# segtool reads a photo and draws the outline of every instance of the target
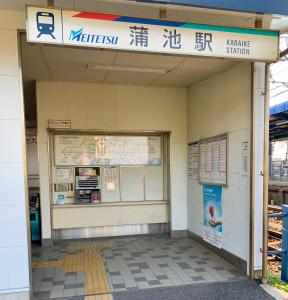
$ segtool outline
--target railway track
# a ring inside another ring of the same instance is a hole
[[[273,219],[269,219],[268,226],[268,250],[271,251],[277,250],[281,250],[282,246],[282,221],[281,219],[271,218]],[[280,213],[282,212],[281,207],[277,206],[273,206],[269,205],[268,208],[268,213]],[[272,261],[277,260],[281,260],[281,255],[273,255],[268,258],[268,260]]]

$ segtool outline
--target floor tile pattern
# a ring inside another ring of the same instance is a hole
[[[205,248],[195,241],[188,238],[181,238],[173,239],[165,235],[149,236],[118,238],[113,241],[115,247],[103,250],[108,277],[112,291],[121,291],[160,287],[210,282],[238,280],[244,277],[236,268],[226,261],[218,256],[212,251]]]
[[[32,247],[33,275],[33,288],[35,299],[44,299],[80,296],[86,294],[85,283],[85,273],[69,269],[63,267],[63,263],[68,256],[76,256],[83,252],[83,244],[92,243],[112,243],[112,247],[108,249],[100,249],[103,259],[109,286],[112,292],[170,286],[211,282],[238,280],[244,277],[236,268],[209,250],[190,238],[181,238],[173,239],[166,235],[158,235],[148,236],[121,237],[102,239],[76,240],[56,242],[53,247]]]

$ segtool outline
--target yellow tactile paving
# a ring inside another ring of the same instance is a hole
[[[49,268],[54,267],[63,267],[63,261],[46,261],[44,262],[33,262],[32,264],[32,268],[35,269]]]
[[[66,247],[67,250],[80,250],[81,252],[77,254],[68,254],[64,256],[64,261],[57,261],[35,262],[32,263],[32,268],[38,268],[63,267],[64,272],[84,272],[85,276],[85,294],[90,296],[85,296],[85,300],[112,300],[112,297],[110,289],[104,264],[102,255],[100,251],[105,248],[112,248],[112,243],[82,243],[84,244],[74,245]]]
[[[87,296],[86,295],[84,299],[87,300],[111,300],[113,299],[111,295],[112,294],[107,294],[103,295],[99,295]]]

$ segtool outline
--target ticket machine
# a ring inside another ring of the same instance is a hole
[[[92,204],[92,203],[96,204],[101,202],[100,171],[100,167],[75,167],[75,186],[76,190],[75,197],[75,203],[78,204]]]

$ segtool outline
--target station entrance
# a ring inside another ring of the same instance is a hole
[[[28,43],[26,33],[20,33],[27,137],[28,176],[30,188],[30,213],[33,293],[36,299],[44,299],[79,296],[94,296],[98,299],[113,299],[118,292],[135,291],[152,288],[187,285],[199,283],[247,280],[250,270],[250,183],[250,139],[252,111],[252,83],[256,68],[253,63],[245,61],[114,50],[78,48]],[[92,38],[73,31],[71,39],[87,40]],[[261,269],[261,254],[257,249],[255,265]],[[211,36],[206,35],[205,47],[210,47]]]
[[[97,50],[79,49],[27,44],[25,34],[21,34],[21,45],[25,96],[27,124],[33,125],[26,130],[31,134],[37,132],[37,137],[27,144],[30,189],[35,197],[35,175],[39,177],[39,199],[39,223],[41,227],[41,246],[33,241],[32,246],[32,267],[33,291],[36,299],[88,295],[99,295],[100,299],[111,299],[114,292],[209,282],[218,282],[245,279],[246,273],[244,259],[228,261],[199,242],[203,210],[201,196],[201,186],[194,178],[189,179],[190,189],[187,193],[187,134],[191,141],[224,133],[228,125],[234,128],[229,137],[233,145],[238,138],[237,147],[248,139],[248,116],[237,125],[232,115],[225,119],[232,110],[225,105],[227,95],[223,88],[234,78],[239,86],[229,87],[235,102],[228,106],[238,105],[238,113],[249,113],[250,100],[242,90],[248,88],[250,79],[250,63],[241,63],[222,60],[179,57]],[[71,155],[76,139],[78,148],[85,139],[87,147],[95,146],[95,139],[111,142],[112,137],[115,144],[118,140],[126,145],[125,159],[131,159],[126,166],[105,165],[105,148],[86,148],[86,156],[76,157],[76,152]],[[71,121],[71,128],[46,130],[51,120]],[[135,147],[140,144],[146,161],[139,162],[144,157],[132,156],[128,143]],[[247,193],[248,177],[240,176],[245,188],[230,205],[237,205],[237,201]],[[94,161],[97,154],[102,151],[103,161],[87,163],[89,159]],[[248,238],[247,223],[241,237],[242,241]],[[36,212],[31,202],[30,215]],[[190,238],[186,232],[187,222],[190,229]],[[211,125],[204,122],[210,116]],[[91,151],[96,153],[93,158],[89,156]],[[192,116],[187,120],[187,110]],[[237,81],[244,74],[245,80]],[[187,133],[187,121],[191,128]],[[217,128],[221,120],[223,127]],[[223,222],[232,222],[232,218]]]

